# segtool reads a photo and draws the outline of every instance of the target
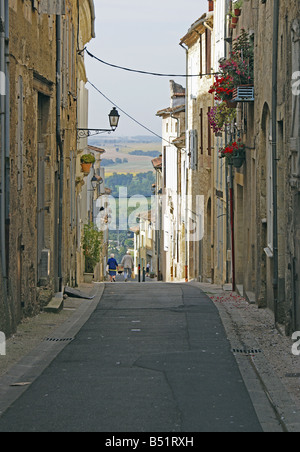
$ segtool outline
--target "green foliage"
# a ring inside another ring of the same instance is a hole
[[[119,265],[120,265],[123,257],[127,252],[129,250],[124,245],[120,245],[120,247],[115,247],[117,246],[110,245],[109,248],[109,256],[112,254],[114,254],[115,258]]]
[[[94,155],[90,154],[86,154],[82,156],[80,160],[81,160],[81,163],[89,163],[93,164],[95,163],[95,159]]]
[[[115,173],[111,176],[106,179],[106,184],[112,191],[112,196],[117,198],[119,195],[119,187],[127,187],[128,196],[131,197],[135,195],[140,195],[148,197],[152,195],[152,186],[155,182],[155,175],[153,171],[150,171],[146,173],[139,173],[134,176],[133,174],[119,174]]]
[[[236,109],[232,108],[228,108],[225,102],[221,102],[214,106],[208,114],[209,121],[210,125],[214,132],[214,133],[218,133],[224,131],[224,126],[231,124],[231,122],[236,120]]]
[[[243,7],[244,0],[239,0],[233,3],[233,8],[236,9],[241,9],[242,5]]]
[[[88,273],[93,273],[96,265],[100,260],[100,254],[102,247],[103,232],[98,230],[96,226],[92,222],[84,226],[83,243],[83,247],[85,259],[85,271]]]

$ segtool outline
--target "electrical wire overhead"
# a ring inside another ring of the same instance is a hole
[[[115,68],[129,72],[160,77],[181,77],[185,78],[200,77],[208,75],[210,76],[212,75],[216,75],[219,73],[199,74],[195,75],[189,74],[170,74],[151,72],[133,69],[116,65],[106,62],[89,52],[86,47],[83,50],[92,58],[96,59],[96,60],[105,65]]]
[[[109,102],[124,114],[133,121],[140,126],[152,134],[171,145],[173,143],[171,143],[167,140],[156,133],[138,121],[130,115],[114,102],[110,99],[96,87],[93,83],[88,80],[87,83],[88,83],[101,95]]]

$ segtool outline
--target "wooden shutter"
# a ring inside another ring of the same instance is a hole
[[[211,31],[207,29],[206,29],[205,33],[206,41],[206,74],[210,74],[211,72]]]
[[[197,130],[191,130],[190,133],[190,153],[191,157],[190,164],[191,169],[196,170],[198,165],[198,137]]]
[[[204,152],[204,143],[203,126],[203,108],[201,108],[200,111],[200,150],[202,156]]]
[[[208,151],[208,155],[211,156],[211,150],[212,152],[211,144],[212,140],[211,139],[211,128],[210,123],[208,118],[207,122],[208,126],[208,148],[207,146]],[[211,109],[211,107],[208,107],[208,113],[210,113]]]

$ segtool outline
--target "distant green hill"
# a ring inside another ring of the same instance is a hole
[[[133,174],[120,174],[114,173],[113,175],[106,178],[106,186],[112,190],[112,196],[117,198],[119,195],[119,187],[126,187],[127,189],[128,196],[131,197],[135,195],[141,195],[149,198],[152,194],[152,186],[155,182],[155,175],[153,171],[150,171],[145,173],[139,173],[134,176]]]

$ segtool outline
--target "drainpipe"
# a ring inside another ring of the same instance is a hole
[[[278,41],[279,19],[279,0],[274,0],[273,23],[273,53],[272,62],[273,60],[272,69],[272,160],[273,182],[273,257],[274,261],[273,280],[274,302],[275,324],[278,320],[278,286],[279,278],[278,247],[278,205],[277,182],[277,87],[278,77],[277,73],[278,69]]]
[[[6,153],[5,146],[5,96],[1,92],[0,99],[0,120],[1,142],[1,175],[0,179],[1,183],[0,204],[0,223],[1,253],[2,275],[5,282],[7,282],[7,271],[6,248],[6,187],[5,183],[6,179],[6,161],[5,157]],[[0,70],[4,75],[5,73],[5,11],[4,0],[1,0],[0,5],[0,16],[1,20],[0,27]]]
[[[232,182],[230,178],[231,176],[229,170],[228,165],[225,165],[225,169],[226,191],[226,251],[230,249],[230,244],[231,230],[229,226],[230,224],[230,198],[229,179],[231,184]],[[226,258],[226,283],[229,283],[230,279],[230,267],[228,258]],[[224,38],[227,36],[227,25],[226,14],[224,17],[224,30],[223,28]],[[226,59],[228,55],[227,50],[227,43],[225,39],[224,40],[224,56]],[[225,11],[228,11],[229,7],[229,2],[225,0]],[[226,131],[225,142],[227,142],[227,129]]]
[[[185,202],[186,206],[185,217],[185,235],[186,233],[185,242],[185,281],[188,282],[188,227],[188,195],[187,197],[188,191],[188,166],[187,164],[185,169],[186,171],[186,192],[185,194],[186,198]],[[188,77],[187,80],[186,84],[185,105],[185,127],[187,131],[188,129]],[[180,42],[180,46],[185,50],[186,54],[186,73],[188,76],[188,48],[186,47],[181,43]],[[186,148],[186,155],[188,153]]]
[[[56,44],[57,48],[56,53],[56,118],[56,131],[57,143],[59,151],[60,170],[59,171],[59,208],[58,231],[58,267],[59,289],[60,293],[62,290],[62,249],[63,223],[62,219],[63,213],[63,187],[64,183],[63,179],[64,175],[64,165],[63,144],[61,136],[61,80],[62,66],[61,43],[62,36],[61,35],[61,16],[57,14],[56,19]]]
[[[6,167],[6,220],[8,226],[9,224],[9,220],[10,208],[9,210],[10,202],[10,85],[9,62],[9,0],[5,0],[5,81],[6,85],[5,92],[6,90],[5,99],[5,145]]]
[[[234,217],[234,190],[233,183],[234,179],[233,174],[233,170],[232,165],[229,165],[229,173],[230,185],[229,189],[230,199],[230,214],[231,236],[231,249],[232,271],[232,290],[235,291],[236,287],[236,274],[235,253],[235,238]]]

